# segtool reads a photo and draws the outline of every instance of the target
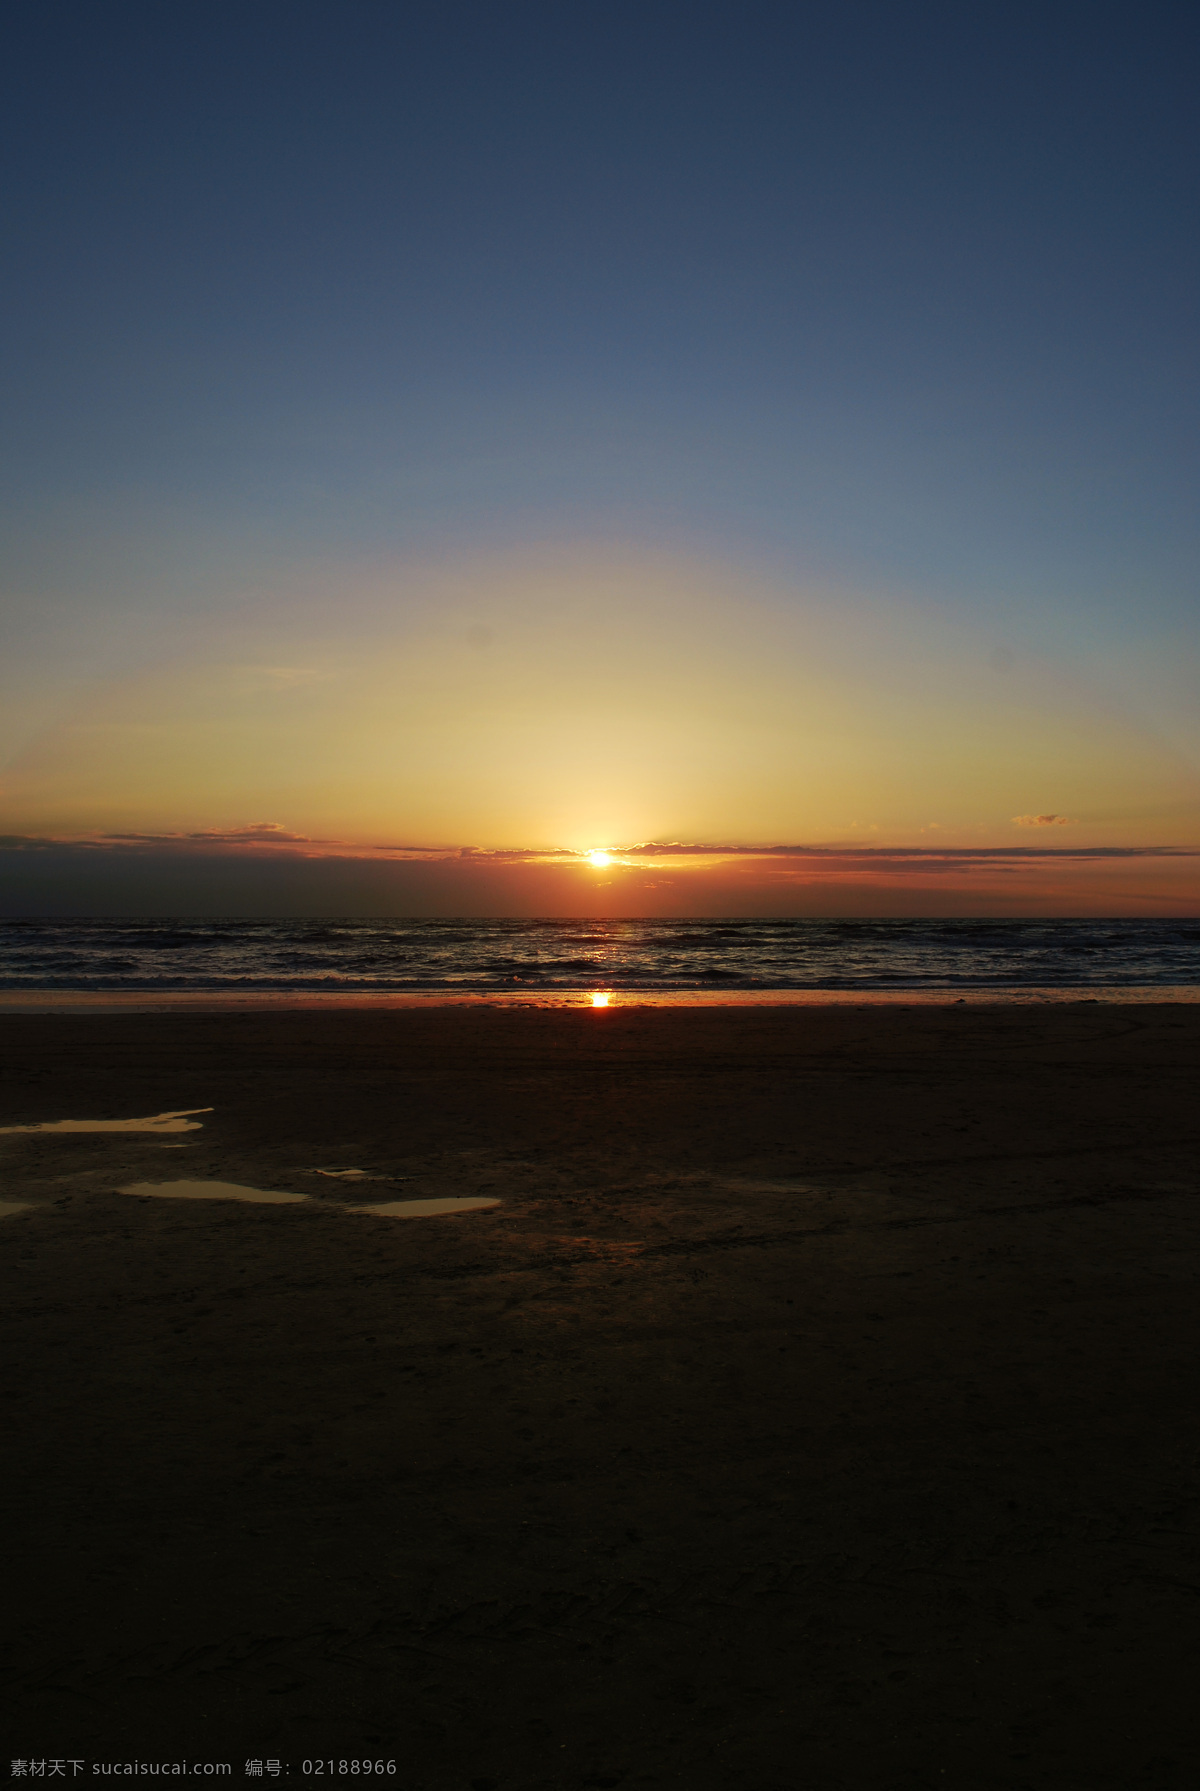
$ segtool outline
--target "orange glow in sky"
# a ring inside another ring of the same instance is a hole
[[[285,567],[258,589],[252,611],[231,606],[208,619],[202,653],[189,638],[129,652],[70,691],[27,678],[18,708],[0,714],[0,831],[33,848],[73,842],[90,853],[239,851],[294,856],[315,891],[319,861],[399,856],[412,862],[352,896],[369,911],[560,914],[1188,912],[1200,896],[1200,773],[1172,683],[1128,660],[1119,709],[1082,661],[1055,648],[998,651],[987,627],[907,591],[850,590],[698,556],[583,543],[389,565]],[[1087,854],[1112,849],[1153,855],[1092,861]],[[283,878],[273,899],[285,910],[293,899]],[[331,628],[329,594],[336,585],[338,626]]]

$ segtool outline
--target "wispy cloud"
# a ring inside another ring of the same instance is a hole
[[[755,862],[819,875],[823,872],[893,874],[922,871],[931,873],[1060,862],[1175,860],[1200,857],[1200,846],[1151,845],[1045,846],[1030,845],[889,847],[878,845],[738,844],[723,842],[646,841],[607,847],[607,869],[651,869],[655,864],[692,863],[697,869],[735,863],[749,868]],[[0,835],[0,850],[72,849],[129,852],[231,852],[289,854],[315,858],[457,863],[465,867],[516,865],[591,868],[588,852],[572,848],[536,847],[487,848],[455,844],[425,845],[400,842],[363,842],[295,833],[277,822],[258,822],[225,829],[46,835]],[[1065,817],[1026,817],[1023,825],[1066,825]]]
[[[1052,813],[1041,813],[1043,814],[1013,816],[1013,823],[1019,826],[1039,828],[1053,826],[1062,826],[1071,824],[1068,817]]]
[[[241,688],[268,691],[281,691],[292,690],[330,681],[334,674],[316,668],[289,666],[246,665],[235,668],[235,676]]]
[[[662,859],[695,857],[737,859],[751,858],[874,863],[886,861],[934,864],[945,860],[995,862],[1013,859],[1097,859],[1101,858],[1186,857],[1200,855],[1200,849],[1165,845],[1070,847],[1000,846],[976,847],[924,847],[848,846],[695,844],[646,842],[624,848],[610,848],[615,859]]]
[[[197,842],[207,844],[306,844],[335,842],[315,842],[310,836],[286,830],[279,822],[259,822],[225,830],[203,830],[187,832],[109,832],[94,837],[100,842],[123,843],[174,843]]]

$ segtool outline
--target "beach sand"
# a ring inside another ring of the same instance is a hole
[[[489,1008],[149,1014],[104,1011],[0,1016],[2,1125],[213,1109],[188,1133],[22,1133],[0,1137],[0,1200],[32,1204],[0,1218],[4,1281],[5,1726],[12,1757],[106,1761],[281,1761],[394,1760],[405,1791],[519,1791],[542,1787],[1080,1787],[1191,1787],[1197,1760],[1197,1321],[1200,1011],[1194,1006],[555,1010]],[[120,1186],[211,1179],[312,1197],[276,1205],[128,1196]],[[349,1210],[374,1199],[499,1197],[489,1209],[418,1220]]]

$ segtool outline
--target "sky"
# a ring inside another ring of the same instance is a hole
[[[1200,913],[1200,656],[1197,625],[1198,14],[1187,4],[803,4],[319,4],[17,4],[7,8],[0,111],[6,273],[0,291],[0,912]]]

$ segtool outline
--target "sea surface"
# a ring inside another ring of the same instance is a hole
[[[1078,989],[1149,989],[1200,985],[1200,920],[527,920],[275,920],[0,920],[0,990],[476,993],[716,991]]]

